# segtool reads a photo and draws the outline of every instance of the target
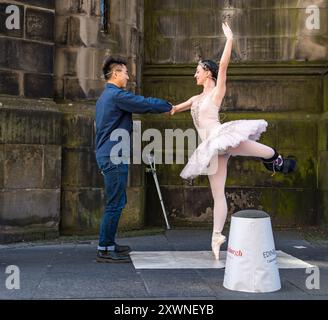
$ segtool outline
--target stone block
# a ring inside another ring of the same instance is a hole
[[[77,195],[77,191],[73,190],[65,190],[64,187],[61,191],[61,200],[60,223],[60,235],[69,235],[73,234],[81,228],[78,225],[78,216]]]
[[[39,7],[41,7],[54,10],[55,8],[55,0],[27,0],[23,1],[19,1],[19,2],[23,2],[24,4]]]
[[[69,17],[67,16],[63,16],[57,15],[57,11],[56,13],[56,22],[54,27],[55,29],[54,35],[55,37],[55,42],[58,46],[67,44],[68,36],[68,29]]]
[[[175,44],[174,39],[172,38],[162,38],[153,40],[146,34],[144,42],[145,44],[145,64],[166,63],[170,63],[174,62],[172,59],[172,52],[174,48]],[[145,29],[147,29],[147,26],[145,26]]]
[[[86,99],[98,99],[99,95],[100,96],[104,89],[104,81],[102,80],[85,79],[81,79],[79,83],[86,97]]]
[[[325,76],[323,82],[323,91],[324,89],[323,98],[323,111],[327,111],[328,109],[328,74],[326,75]]]
[[[321,98],[320,79],[312,79],[295,77],[292,79],[281,77],[275,79],[272,75],[270,79],[258,75],[256,79],[252,78],[238,77],[231,76],[228,84],[227,93],[223,103],[223,108],[227,110],[242,111],[267,111],[265,112],[291,111],[315,113],[321,110],[320,102]]]
[[[46,145],[42,148],[44,148],[44,153],[43,166],[44,170],[43,175],[43,188],[48,189],[57,189],[61,187],[61,178],[62,154],[62,150],[61,146]]]
[[[78,76],[77,75],[78,63],[77,58],[78,60],[78,49],[76,48],[56,48],[56,54],[55,65],[56,75],[59,79],[65,76],[74,77]]]
[[[311,36],[303,35],[305,36],[300,36],[296,44],[295,51],[295,58],[293,58],[297,60],[312,61],[320,61],[327,60],[328,58],[327,34],[321,36]]]
[[[321,189],[318,193],[318,204],[317,202],[318,208],[318,221],[321,225],[323,227],[328,227],[328,191],[322,190]]]
[[[328,121],[323,120],[319,122],[318,123],[318,151],[324,151],[328,150]]]
[[[77,189],[75,190],[63,190],[62,195],[61,227],[60,228],[61,234],[69,235],[84,234],[98,234],[104,208],[105,201],[104,194],[102,189]],[[141,228],[143,224],[143,216],[141,207],[143,194],[142,189],[136,188],[127,188],[127,196],[128,202],[122,213],[119,226],[119,230],[128,230]]]
[[[71,78],[71,79],[68,78],[64,80],[64,85],[65,99],[72,100],[81,100],[86,99],[86,93],[84,92],[78,79]]]
[[[18,189],[16,190],[8,190],[0,191],[0,201],[1,205],[0,218],[0,224],[3,226],[8,226],[27,227],[35,225],[42,225],[46,227],[49,227],[58,225],[60,209],[60,189],[52,190],[34,190]]]
[[[271,215],[275,213],[274,200],[275,200],[272,194],[273,192],[272,188],[239,188],[227,187],[225,191],[227,201],[228,209],[228,215],[227,220],[230,221],[230,215],[237,212],[237,211],[251,209],[262,210],[266,212]]]
[[[280,121],[277,125],[277,129],[279,133],[277,136],[278,140],[278,144],[280,149],[296,150],[302,150],[307,151],[311,153],[315,152],[317,148],[317,142],[318,130],[316,122],[286,121]]]
[[[182,187],[178,187],[161,185],[161,191],[165,208],[169,223],[174,225],[178,221],[182,221],[188,218],[184,213],[184,190]],[[161,226],[166,227],[165,220],[157,191],[156,186],[153,180],[147,181],[146,193],[145,200],[145,224],[149,226]]]
[[[45,75],[29,73],[24,74],[24,93],[25,97],[30,98],[51,98],[54,96],[53,87],[53,77],[50,75]]]
[[[132,187],[139,187],[143,186],[144,181],[145,169],[143,165],[137,165],[131,164],[129,167],[129,186]]]
[[[328,177],[328,151],[321,151],[320,153],[319,151],[318,168],[318,185],[319,189],[324,191],[328,191],[328,183],[327,185]]]
[[[101,16],[101,1],[93,0],[91,0],[90,3],[90,15],[93,16]]]
[[[227,180],[226,185],[230,187],[238,187],[236,186],[245,187],[268,187],[272,186],[273,179],[270,172],[263,166],[262,162],[258,159],[253,158],[249,157],[230,157],[228,165],[228,169]]]
[[[9,3],[0,3],[0,35],[3,35],[11,37],[17,37],[22,38],[24,35],[24,7],[20,5]],[[18,8],[19,12],[19,22],[18,29],[8,29],[6,25],[6,22],[9,17],[10,26],[13,22],[13,21],[11,17],[14,12],[14,11],[9,12],[11,13],[6,13],[6,8],[11,5],[15,5]]]
[[[26,8],[26,38],[34,40],[49,42],[54,42],[54,13],[41,10]]]
[[[81,26],[80,17],[70,16],[69,19],[68,24],[67,43],[70,46],[78,46],[76,47],[84,46],[86,45],[81,38],[80,30]]]
[[[230,68],[231,72],[228,76],[227,91],[221,107],[221,111],[247,111],[284,112],[299,112],[316,113],[322,111],[322,81],[315,70],[312,76],[302,75],[307,70],[302,66],[295,68],[269,68],[266,75],[260,67],[247,67],[245,66],[234,69]],[[153,68],[149,66],[143,76],[143,94],[146,96],[152,96],[165,98],[174,103],[179,103],[200,92],[195,83],[193,77],[194,67],[173,67],[169,65],[160,68],[153,66]],[[184,114],[188,115],[188,111]]]
[[[128,230],[141,229],[144,225],[144,216],[143,199],[144,193],[143,188],[134,188],[130,187],[126,189],[127,195],[127,204],[123,210],[121,218],[119,224],[119,231]]]
[[[4,187],[4,169],[5,163],[4,165],[5,157],[5,148],[4,144],[0,144],[0,189],[3,189]]]
[[[277,226],[285,226],[292,227],[305,225],[309,226],[317,224],[317,204],[316,193],[315,189],[285,189],[281,188],[274,191],[275,203],[275,215],[273,218],[273,223]]]
[[[53,73],[53,64],[54,46],[46,44],[6,38],[0,38],[0,47],[5,49],[0,51],[0,67],[11,69],[15,69],[22,70],[29,72],[42,73]]]
[[[45,110],[33,110],[34,101],[29,101],[30,105],[28,109],[8,108],[0,108],[0,143],[17,144],[40,144],[61,145],[61,115],[59,112],[47,111],[47,105],[43,106]],[[25,104],[24,100],[20,101]]]
[[[99,229],[100,221],[102,216],[103,202],[103,193],[101,189],[77,189],[73,190],[63,190],[62,193],[61,216],[60,232],[64,235],[81,234],[97,234]]]
[[[166,98],[172,103],[176,104],[187,100],[194,95],[199,94],[199,90],[196,86],[194,81],[192,72],[187,77],[182,75],[178,77],[173,76],[169,83],[167,80],[166,82],[165,75],[153,76],[144,76],[143,81],[143,94],[147,97],[157,97]],[[187,111],[185,114],[189,114]],[[183,114],[182,112],[179,116]]]
[[[43,186],[43,159],[44,155],[42,146],[26,145],[15,145],[5,144],[5,163],[4,186],[6,188],[36,188],[41,189]]]
[[[93,79],[94,77],[94,62],[93,62],[95,50],[92,48],[79,48],[77,58],[77,65],[76,63],[77,68],[76,73],[78,74],[78,78],[81,79]]]
[[[98,187],[98,188],[103,186],[103,179],[99,169],[98,168],[93,149],[87,148],[76,148],[72,149],[64,148],[62,158],[63,156],[62,165],[62,186],[66,188],[71,187],[82,187],[86,188],[91,187]]]
[[[65,147],[73,148],[86,147],[93,147],[95,138],[94,118],[86,114],[82,115],[77,113],[64,113],[62,120],[62,142]]]
[[[55,78],[54,81],[54,98],[56,101],[60,101],[64,99],[64,80],[62,79]]]
[[[4,244],[8,243],[22,242],[35,241],[55,239],[58,239],[59,233],[58,222],[51,223],[51,222],[44,225],[30,226],[22,226],[18,227],[8,226],[0,226],[1,231],[0,234],[0,243]]]
[[[156,170],[158,179],[162,185],[183,185],[183,181],[181,177],[179,175],[184,167],[186,165],[184,164],[172,164],[168,165],[162,164],[157,164],[156,166]],[[147,176],[149,176],[149,179],[152,178],[152,174],[148,172]]]
[[[111,14],[110,15],[111,21],[115,23],[119,23],[120,21],[124,21],[126,20],[128,15],[127,12],[128,7],[130,4],[131,1],[131,6],[133,6],[135,1],[135,0],[130,1],[124,0],[123,1],[113,0],[110,4],[110,10]]]
[[[85,16],[80,18],[80,22],[79,35],[81,39],[82,42],[88,47],[97,47],[98,45],[98,36],[100,32],[100,17],[91,16]]]
[[[208,222],[212,222],[213,216],[213,204],[214,204],[212,195],[211,191],[209,187],[187,187],[187,185],[184,189],[184,216],[189,218],[187,219],[191,221]]]
[[[318,1],[321,23],[319,30],[307,30],[305,22],[309,15],[305,9],[312,3],[308,2],[295,3],[291,1],[275,2],[253,2],[240,1],[235,6],[226,2],[214,2],[192,1],[186,2],[182,1],[178,4],[168,3],[156,5],[147,1],[145,5],[145,45],[145,56],[147,63],[163,63],[164,61],[184,63],[191,62],[200,57],[220,59],[224,44],[219,39],[225,40],[221,27],[221,22],[228,20],[235,36],[232,60],[245,61],[281,61],[300,60],[321,61],[327,59],[327,13],[326,6],[322,1]],[[161,50],[161,45],[168,39],[174,39],[168,51]],[[205,18],[199,20],[200,16]]]
[[[19,95],[19,74],[14,72],[0,70],[0,94],[13,95]]]
[[[61,0],[56,0],[56,14],[61,15],[77,14],[86,15],[94,15],[95,13],[99,13],[100,9],[99,10],[100,2],[101,1],[95,0],[77,0],[73,1]]]

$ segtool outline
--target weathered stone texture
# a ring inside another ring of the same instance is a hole
[[[53,76],[49,75],[45,75],[30,73],[25,73],[24,78],[24,96],[28,98],[36,98],[40,97],[45,98],[52,98],[53,96]]]
[[[55,2],[58,0],[26,0],[22,1],[17,1],[24,4],[32,6],[41,7],[48,9],[54,10],[55,8]]]
[[[2,35],[0,42],[0,80],[8,82],[6,85],[0,84],[0,94],[5,94],[13,96],[18,96],[30,98],[53,98],[54,50],[54,28],[55,22],[54,1],[7,1],[0,4],[0,35]],[[6,8],[12,4],[19,14],[19,25],[15,24],[15,29],[7,27],[6,21],[11,22],[16,21],[14,11],[6,14]],[[15,72],[14,76],[8,76],[8,70]]]
[[[56,109],[53,103],[28,100],[16,100],[1,98],[2,107],[0,109],[0,226],[0,242],[19,241],[40,238],[46,238],[50,236],[58,235],[58,231],[60,212],[61,168],[61,115]]]
[[[109,21],[108,28],[108,34],[101,31],[101,23],[100,8],[99,1],[83,1],[69,2],[59,1],[56,4],[56,25],[55,38],[58,45],[56,55],[55,72],[57,77],[55,86],[56,98],[61,99],[77,100],[82,99],[96,99],[103,89],[103,84],[101,68],[104,58],[109,55],[119,55],[127,60],[130,73],[132,86],[136,88],[140,88],[140,77],[136,76],[140,73],[142,58],[139,54],[141,51],[142,41],[141,31],[143,27],[142,20],[138,18],[138,2],[134,0],[132,1],[110,1],[110,11],[108,17]]]
[[[202,57],[219,61],[223,51],[225,39],[221,26],[222,21],[228,21],[234,33],[234,43],[230,66],[228,72],[227,92],[220,111],[221,122],[242,119],[266,119],[269,124],[267,132],[261,137],[261,142],[276,148],[285,155],[294,155],[298,162],[297,172],[288,176],[276,175],[272,178],[260,162],[249,158],[230,158],[226,192],[230,214],[240,209],[251,208],[265,209],[273,218],[273,223],[278,226],[292,226],[318,223],[321,210],[317,200],[318,192],[318,171],[324,182],[324,165],[319,163],[326,160],[327,141],[326,136],[327,127],[320,118],[327,109],[327,79],[322,76],[327,73],[328,48],[327,43],[327,3],[323,1],[247,1],[243,0],[221,1],[172,1],[145,0],[145,63],[143,77],[143,93],[147,96],[158,96],[177,104],[202,91],[196,87],[193,77],[197,61]],[[206,177],[200,177],[194,180],[191,186],[186,187],[178,176],[184,166],[176,165],[159,165],[157,171],[170,217],[177,224],[207,225],[212,223],[210,191]],[[163,135],[166,127],[193,128],[191,116],[187,113],[175,115],[173,122],[164,124],[152,117],[143,121],[143,129],[158,128]],[[310,5],[318,5],[320,12],[320,30],[309,30],[305,25],[309,15],[305,9]],[[146,221],[152,220],[151,213],[160,209],[155,192],[147,185],[147,200],[153,195],[153,200],[146,202]],[[179,194],[180,200],[172,207],[171,203]],[[164,224],[159,215],[154,221]],[[322,152],[321,157],[317,155],[318,147]],[[196,222],[194,216],[203,217]],[[198,197],[195,203],[195,189]]]
[[[48,73],[52,73],[53,69],[53,46],[45,44],[28,42],[26,41],[1,38],[0,41],[0,46],[5,49],[0,51],[0,68],[5,68],[22,70],[31,72]]]
[[[1,117],[0,118],[0,143],[13,144],[24,144],[61,145],[61,129],[60,124],[61,118],[61,114],[53,110],[47,110],[48,103],[44,102],[39,103],[34,100],[29,101],[25,100],[20,100],[21,103],[27,107],[23,108],[16,108],[5,99],[1,99],[3,106],[0,110]],[[38,109],[35,108],[36,105],[39,105]],[[45,110],[39,109],[44,108]]]
[[[38,225],[45,224],[58,224],[59,220],[60,204],[60,190],[25,190],[15,189],[17,190],[0,191],[1,203],[1,212],[0,217],[2,228],[6,229],[5,225],[22,226],[29,227],[29,225],[38,224]]]
[[[14,72],[8,71],[0,71],[0,94],[13,95],[19,95],[19,74]]]
[[[221,28],[221,21],[228,21],[235,33],[231,65],[229,69],[227,91],[220,113],[222,122],[241,119],[265,119],[269,122],[268,131],[261,137],[261,142],[275,147],[284,154],[295,156],[298,162],[298,172],[288,176],[276,175],[272,177],[258,160],[238,157],[230,159],[226,187],[229,215],[238,210],[252,208],[268,211],[275,226],[292,226],[328,223],[327,198],[328,126],[327,27],[328,15],[327,2],[322,0],[242,0],[220,1],[196,0],[110,0],[108,32],[101,30],[100,0],[12,1],[0,3],[0,94],[21,97],[80,101],[71,104],[64,102],[56,107],[42,100],[21,100],[20,106],[9,104],[0,97],[0,242],[42,238],[62,234],[97,234],[105,201],[102,176],[99,172],[94,155],[94,102],[85,106],[80,100],[94,100],[101,94],[104,84],[101,70],[104,57],[108,55],[120,55],[127,59],[130,75],[128,89],[140,93],[142,82],[143,95],[164,98],[173,103],[181,102],[200,92],[193,79],[196,62],[201,58],[220,59],[225,41]],[[201,176],[188,185],[179,175],[185,164],[158,164],[157,173],[170,222],[174,226],[211,227],[213,222],[213,201],[207,177]],[[144,224],[165,226],[157,191],[151,174],[145,174],[145,165],[131,165],[129,175],[128,202],[120,222],[120,230],[141,228]],[[193,129],[190,113],[186,112],[169,119],[162,115],[137,117],[142,123],[142,132],[149,128],[157,128],[163,135],[167,129]],[[5,29],[5,7],[12,2],[20,8],[20,30]],[[314,4],[320,8],[320,30],[306,29],[306,7]],[[163,141],[160,156],[169,153]],[[184,144],[184,161],[188,160],[188,146]]]
[[[233,51],[233,61],[272,61],[307,60],[324,60],[328,59],[327,31],[328,11],[326,2],[321,0],[313,1],[286,1],[256,2],[243,0],[239,1],[214,1],[210,2],[196,1],[181,1],[177,3],[173,1],[162,1],[145,0],[145,7],[145,59],[146,63],[185,63],[197,61],[200,57],[204,58],[219,59],[222,53],[224,37],[221,27],[222,21],[229,21],[235,36],[235,43]],[[306,20],[311,15],[305,11],[309,5],[317,5],[320,10],[320,28],[316,30],[309,30],[306,26]]]
[[[62,193],[62,209],[61,224],[60,228],[61,234],[65,234],[69,235],[76,234],[84,235],[89,234],[96,234],[99,232],[99,228],[103,214],[104,209],[105,197],[102,188],[94,189],[88,189],[76,188],[74,189],[64,189]],[[119,227],[121,231],[124,230],[139,229],[144,225],[142,203],[142,189],[138,188],[127,188],[127,194],[128,202],[122,214]]]
[[[48,12],[43,10],[39,10],[27,8],[26,13],[26,37],[29,39],[41,41],[52,42],[54,41],[54,20],[55,16],[53,12]]]

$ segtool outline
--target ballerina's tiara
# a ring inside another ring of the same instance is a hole
[[[199,63],[198,63],[203,69],[208,70],[210,69],[210,66],[205,62],[199,61]]]

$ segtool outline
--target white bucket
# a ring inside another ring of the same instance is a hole
[[[238,212],[232,216],[229,237],[223,287],[230,290],[261,293],[277,291],[281,289],[281,285],[273,236],[272,232],[271,221],[269,215],[262,211],[252,210],[246,210]]]

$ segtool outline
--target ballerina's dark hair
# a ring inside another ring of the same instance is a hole
[[[217,63],[211,60],[205,59],[199,61],[199,65],[205,70],[209,71],[212,73],[212,77],[216,82],[218,75],[218,67]]]

